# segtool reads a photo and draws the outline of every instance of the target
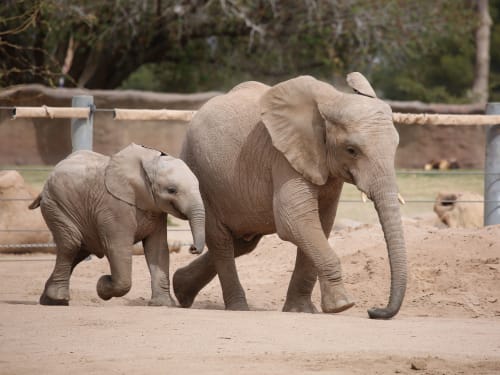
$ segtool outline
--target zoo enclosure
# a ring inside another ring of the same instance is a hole
[[[476,125],[487,126],[486,138],[485,163],[485,172],[446,172],[456,174],[480,174],[484,175],[484,225],[500,224],[500,103],[489,103],[486,108],[486,115],[419,114],[393,113],[393,119],[395,123],[407,125],[448,125],[461,126]],[[72,100],[72,107],[4,107],[0,108],[10,110],[13,118],[56,118],[71,119],[71,136],[72,150],[92,150],[93,138],[93,120],[95,112],[110,112],[115,120],[125,121],[130,120],[167,120],[190,121],[196,111],[173,110],[123,109],[116,109],[95,108],[93,96],[74,96]],[[3,248],[51,247],[55,244],[49,243],[45,244],[14,244],[0,245]],[[0,232],[18,232],[43,231],[26,228],[0,230]],[[15,200],[31,200],[26,198],[0,198],[0,201]],[[407,200],[408,203],[430,203],[426,200]],[[429,174],[430,172],[398,172],[398,174],[410,173],[415,174]],[[361,202],[358,200],[343,200],[340,202]],[[482,201],[469,201],[476,203],[483,203]],[[45,168],[36,170],[49,170]],[[440,172],[431,172],[433,174],[437,174]]]

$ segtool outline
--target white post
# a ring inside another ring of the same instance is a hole
[[[485,200],[484,209],[484,226],[491,225],[500,224],[500,125],[492,125],[487,128],[486,133],[486,154],[485,161],[484,196]],[[496,115],[500,113],[500,103],[488,103],[486,110],[486,114]]]
[[[92,150],[93,138],[93,109],[94,106],[93,101],[93,96],[74,96],[72,99],[72,107],[90,107],[91,110],[88,118],[76,118],[71,120],[71,128],[72,150],[74,152],[78,150]]]

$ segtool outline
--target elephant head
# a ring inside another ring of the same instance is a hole
[[[159,151],[138,145],[132,144],[112,156],[105,171],[105,183],[107,191],[116,198],[145,211],[156,212],[164,212],[185,220],[189,220],[193,236],[194,244],[191,248],[190,252],[199,254],[203,251],[205,240],[205,212],[203,202],[199,191],[198,180],[185,163],[181,160],[165,154]]]
[[[383,229],[389,255],[391,270],[391,285],[389,302],[385,308],[373,308],[368,311],[370,318],[387,319],[397,314],[404,298],[407,280],[406,253],[398,200],[398,193],[394,164],[395,153],[399,140],[398,134],[393,124],[391,107],[378,98],[367,80],[359,73],[351,73],[346,80],[356,93],[344,93],[325,83],[308,76],[303,76],[278,84],[267,91],[261,99],[261,117],[271,137],[274,147],[281,151],[293,168],[313,184],[324,185],[330,176],[339,177],[349,183],[354,184],[374,202]]]

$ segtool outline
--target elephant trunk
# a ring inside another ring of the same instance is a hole
[[[395,175],[391,174],[390,176],[383,178],[378,178],[372,185],[370,192],[371,197],[374,202],[385,237],[390,265],[391,275],[391,282],[389,302],[385,308],[373,308],[368,310],[369,317],[373,319],[390,319],[398,313],[404,298],[406,290],[407,278],[407,266],[406,253],[403,230],[398,199],[398,192]]]
[[[193,244],[190,249],[191,254],[202,254],[205,244],[205,212],[203,204],[200,197],[200,202],[193,205],[186,215],[188,218],[193,238]]]

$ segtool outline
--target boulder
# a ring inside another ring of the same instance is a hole
[[[439,192],[434,205],[434,210],[442,222],[448,226],[454,228],[460,227],[465,228],[478,228],[483,227],[483,223],[484,197],[480,194],[469,192]],[[475,203],[479,201],[480,203]]]
[[[46,244],[52,242],[52,237],[44,221],[39,209],[31,211],[28,207],[31,202],[39,194],[33,188],[26,184],[22,176],[16,170],[8,170],[6,171],[0,171],[0,252],[4,253],[29,252],[33,251],[54,252],[55,249],[51,247],[13,247],[4,245],[37,244]],[[24,200],[8,200],[10,199],[26,199]],[[28,231],[19,231],[24,229]]]

